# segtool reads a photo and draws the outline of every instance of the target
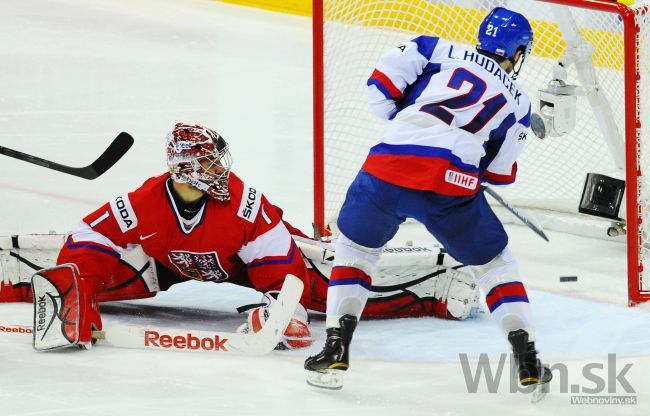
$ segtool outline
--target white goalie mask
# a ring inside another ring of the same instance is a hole
[[[189,184],[206,193],[211,197],[220,201],[228,201],[230,197],[228,187],[228,179],[232,164],[232,158],[229,151],[227,142],[214,130],[197,125],[188,125],[181,123],[177,123],[172,131],[167,137],[167,162],[172,179],[176,182]]]

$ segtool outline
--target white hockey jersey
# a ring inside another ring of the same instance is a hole
[[[362,169],[372,175],[392,184],[412,189],[429,190],[445,195],[470,195],[476,192],[483,181],[502,185],[514,182],[517,168],[516,159],[524,146],[530,124],[531,105],[528,97],[495,61],[473,50],[437,37],[421,36],[391,50],[382,57],[367,83],[370,105],[375,113],[388,120],[378,144],[371,148]]]

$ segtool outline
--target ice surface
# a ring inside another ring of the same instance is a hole
[[[0,156],[0,235],[69,230],[81,217],[112,196],[131,190],[149,177],[164,172],[162,141],[176,121],[203,123],[218,130],[231,142],[236,172],[285,209],[286,217],[302,229],[310,230],[311,207],[311,23],[308,19],[200,0],[51,0],[3,0],[0,5],[0,145],[76,166],[89,165],[119,131],[127,131],[137,139],[134,147],[115,167],[95,181],[86,181]],[[625,247],[621,244],[549,232],[550,244],[523,227],[509,226],[511,246],[519,261],[536,317],[538,346],[546,361],[567,365],[570,383],[593,387],[581,372],[587,363],[607,364],[607,353],[618,354],[617,372],[631,362],[627,377],[639,397],[637,406],[571,405],[568,393],[560,393],[560,383],[553,383],[549,397],[533,406],[525,395],[509,393],[509,379],[503,376],[497,393],[488,393],[484,382],[477,393],[468,393],[458,354],[467,353],[473,366],[481,353],[487,353],[494,365],[508,346],[489,318],[456,323],[429,318],[362,322],[354,338],[351,369],[342,392],[317,391],[305,385],[302,361],[322,346],[324,318],[315,314],[311,326],[317,342],[308,350],[276,353],[260,358],[128,350],[99,346],[87,352],[34,353],[28,336],[0,334],[0,416],[91,414],[96,415],[325,415],[606,414],[643,415],[650,409],[650,308],[626,308]],[[104,322],[147,322],[191,328],[235,329],[243,319],[234,308],[260,299],[256,292],[227,284],[213,285],[189,282],[149,300],[103,304]],[[0,304],[0,325],[29,324],[32,308],[26,304]],[[399,244],[419,233],[406,230],[397,237]],[[559,276],[578,276],[578,282],[559,283]],[[616,394],[626,394],[618,384]]]

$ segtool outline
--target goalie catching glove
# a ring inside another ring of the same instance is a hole
[[[300,304],[298,304],[293,316],[288,325],[285,331],[282,339],[275,349],[278,350],[283,350],[309,347],[312,343],[311,333],[308,326],[308,318],[306,309]],[[248,314],[247,321],[238,328],[237,332],[242,333],[257,332],[261,330],[269,316],[269,311],[276,300],[279,292],[275,291],[271,291],[264,294],[261,304],[257,305],[250,309]],[[240,311],[245,311],[248,307],[241,307]]]

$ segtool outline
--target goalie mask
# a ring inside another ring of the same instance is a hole
[[[221,201],[226,201],[230,199],[228,187],[228,182],[232,161],[227,142],[214,130],[197,125],[188,125],[181,123],[177,123],[172,131],[167,137],[167,162],[172,179],[176,182],[189,184],[198,189],[205,192],[211,197]]]
[[[477,50],[484,51],[497,57],[509,60],[513,66],[513,74],[512,78],[516,79],[525,59],[532,53],[533,37],[532,27],[526,18],[521,14],[502,7],[496,7],[485,18],[480,25],[479,29]],[[519,68],[515,69],[515,62],[514,58],[518,50],[522,50],[522,54],[519,63]]]

